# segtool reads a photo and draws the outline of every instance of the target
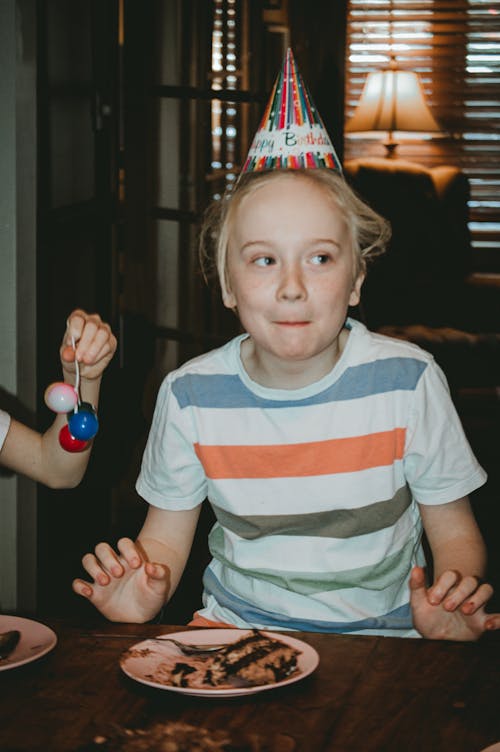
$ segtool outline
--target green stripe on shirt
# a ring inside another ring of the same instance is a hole
[[[362,589],[380,591],[392,586],[407,577],[413,561],[418,541],[407,541],[403,548],[385,557],[375,564],[337,572],[282,571],[277,575],[275,570],[267,569],[251,570],[239,567],[226,556],[224,550],[224,532],[217,524],[209,535],[209,544],[212,555],[221,565],[228,568],[227,572],[230,577],[235,573],[242,576],[242,582],[250,582],[252,578],[304,595],[358,587]]]
[[[253,539],[272,535],[311,536],[346,539],[382,530],[395,524],[411,504],[411,496],[408,486],[404,486],[396,492],[393,498],[353,509],[341,509],[290,515],[236,515],[214,504],[213,508],[220,525],[244,539]]]

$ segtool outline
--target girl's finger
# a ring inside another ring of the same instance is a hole
[[[117,546],[122,557],[131,568],[135,569],[141,566],[144,560],[142,553],[135,543],[129,538],[123,538],[118,541]]]
[[[485,623],[485,630],[495,630],[500,629],[500,614],[488,614],[487,619]]]
[[[153,592],[158,596],[160,596],[165,600],[169,587],[169,573],[166,567],[160,564],[151,562],[145,562],[145,570],[148,577],[148,584]]]
[[[152,562],[146,562],[145,567],[147,575],[151,578],[155,580],[159,580],[166,579],[167,575],[167,571],[165,567],[160,564]]]
[[[110,583],[110,576],[100,564],[93,554],[86,554],[82,559],[82,565],[89,576],[93,579],[94,583],[104,586]]]
[[[65,363],[73,363],[75,359],[75,351],[71,345],[64,345],[61,350],[61,357]]]
[[[86,598],[91,598],[93,595],[93,591],[92,587],[89,583],[84,581],[80,579],[75,579],[72,584],[72,589],[76,594]]]
[[[123,575],[124,571],[123,565],[113,548],[106,543],[99,543],[95,548],[95,557],[100,568],[105,574],[120,578]],[[100,584],[104,584],[100,579]]]
[[[93,365],[104,359],[110,359],[116,348],[116,340],[108,325],[97,331],[93,340],[86,346],[78,346],[77,351],[77,356],[80,362],[89,365]]]
[[[83,360],[83,355],[91,346],[102,324],[100,317],[96,314],[87,316],[83,329],[78,339],[75,338],[76,344],[76,355],[79,360]]]
[[[64,337],[64,343],[70,345],[73,338],[76,342],[81,337],[87,318],[86,312],[81,309],[75,309],[67,319],[66,330]]]
[[[474,613],[486,605],[491,598],[494,591],[492,586],[488,583],[482,583],[477,589],[462,605],[461,609],[463,613],[469,615]]]
[[[447,570],[446,572],[442,573],[436,582],[431,587],[428,592],[428,596],[429,602],[433,605],[437,605],[443,602],[446,597],[450,595],[450,591],[455,588],[460,581],[461,577],[460,573],[455,570]]]
[[[462,606],[467,599],[474,597],[478,594],[480,599],[482,594],[488,593],[488,588],[486,585],[482,585],[483,590],[478,589],[479,578],[473,576],[465,576],[460,581],[457,586],[446,598],[443,604],[446,609],[451,611]],[[487,596],[491,598],[491,594]]]

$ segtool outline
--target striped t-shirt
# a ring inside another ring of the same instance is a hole
[[[463,497],[484,483],[486,476],[473,455],[451,400],[445,378],[430,354],[411,344],[371,333],[360,323],[348,318],[349,337],[341,357],[326,378],[297,390],[265,388],[250,379],[240,360],[241,335],[223,347],[195,359],[168,375],[161,386],[137,485],[138,493],[152,505],[170,510],[189,510],[209,498],[217,519],[208,539],[213,559],[205,571],[202,617],[243,627],[415,636],[410,612],[408,579],[412,565],[425,563],[421,544],[422,524],[417,504],[443,504]]]

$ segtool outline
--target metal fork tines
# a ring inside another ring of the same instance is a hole
[[[160,637],[154,638],[145,638],[159,643],[170,642],[177,646],[185,655],[194,655],[204,653],[209,653],[216,652],[228,646],[225,644],[191,644],[182,642],[170,637]]]

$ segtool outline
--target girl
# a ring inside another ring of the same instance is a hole
[[[485,481],[485,474],[470,451],[441,372],[429,354],[410,344],[371,333],[360,323],[347,316],[348,307],[358,304],[368,258],[383,248],[389,234],[385,222],[356,197],[338,173],[320,168],[251,173],[240,179],[231,197],[210,214],[201,239],[215,244],[217,268],[225,306],[237,312],[245,332],[221,348],[197,358],[167,376],[161,388],[137,486],[138,493],[151,504],[138,540],[120,539],[117,552],[102,542],[82,562],[92,581],[74,580],[74,591],[90,600],[110,620],[133,622],[150,621],[175,591],[188,557],[203,499],[209,498],[217,519],[208,539],[213,558],[205,572],[203,606],[191,624],[429,637],[459,640],[475,640],[487,629],[500,628],[500,616],[484,612],[493,589],[481,580],[485,567],[485,548],[466,496]],[[426,587],[421,531],[425,530],[433,556],[434,583]]]

